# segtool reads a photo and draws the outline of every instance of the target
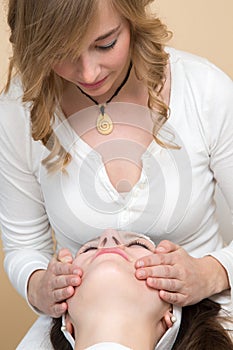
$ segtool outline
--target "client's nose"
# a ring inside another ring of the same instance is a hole
[[[120,237],[119,233],[115,230],[113,229],[106,229],[102,234],[100,238],[99,244],[99,248],[106,248],[111,247],[118,246],[123,244]]]

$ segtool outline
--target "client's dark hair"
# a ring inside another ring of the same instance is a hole
[[[182,319],[178,335],[172,349],[173,350],[233,350],[233,344],[228,333],[221,324],[221,321],[229,321],[233,323],[227,316],[225,317],[219,316],[219,312],[221,308],[219,304],[209,299],[205,299],[194,305],[183,307],[182,312]],[[53,323],[50,334],[50,340],[55,350],[72,350],[72,347],[66,339],[61,331],[61,327],[62,323],[61,318],[53,319]]]
[[[50,331],[50,340],[55,350],[73,350],[70,344],[66,338],[61,330],[62,322],[62,317],[58,318],[53,318],[52,325],[52,327]]]
[[[225,330],[220,322],[226,322],[233,323],[229,316],[220,316],[219,313],[221,309],[219,304],[209,299],[205,299],[196,304],[182,308],[182,318],[179,332],[172,350],[233,350],[233,343],[226,329]]]

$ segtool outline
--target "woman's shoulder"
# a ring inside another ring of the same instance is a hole
[[[2,92],[0,96],[0,128],[2,137],[1,142],[3,141],[4,137],[10,139],[8,138],[15,140],[20,135],[22,141],[25,137],[30,135],[30,107],[22,102],[23,91],[21,82],[19,78],[14,78],[11,83],[9,88],[7,92]]]
[[[193,94],[200,100],[204,101],[211,100],[214,108],[215,102],[213,101],[218,101],[232,108],[233,90],[233,81],[228,75],[217,66],[207,59],[194,54],[179,50],[170,47],[166,49],[170,56],[171,71],[173,83],[178,81],[178,84],[172,84],[179,87],[182,86],[185,94],[191,89]]]
[[[0,95],[0,101],[1,105],[3,102],[4,104],[9,103],[17,103],[22,104],[23,88],[21,80],[18,76],[16,76],[11,80],[10,85],[8,91],[6,92],[3,90]]]
[[[216,80],[220,80],[224,79],[228,80],[232,82],[231,78],[222,70],[207,58],[188,52],[176,49],[172,47],[167,47],[166,50],[169,54],[170,58],[170,64],[175,71],[178,67],[182,67],[183,73],[188,77],[193,77],[193,79],[205,80],[208,74],[214,76]]]
[[[23,90],[22,83],[19,77],[18,78],[17,76],[12,79],[9,87],[7,91],[2,91],[0,95],[0,104],[1,116],[0,121],[5,118],[10,119],[12,115],[15,116],[17,115],[23,117],[24,120],[27,119],[28,113],[29,115],[30,108],[29,104],[23,102]]]

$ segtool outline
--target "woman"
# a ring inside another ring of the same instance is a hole
[[[73,324],[77,348],[84,349],[91,345],[103,342],[119,343],[127,347],[135,349],[147,349],[154,348],[171,323],[171,306],[160,299],[157,292],[146,286],[145,281],[139,281],[135,276],[135,261],[140,257],[148,255],[154,252],[155,246],[153,242],[145,236],[129,232],[120,232],[110,229],[104,231],[99,238],[86,243],[79,251],[75,259],[75,263],[82,267],[83,273],[82,283],[68,303],[68,313],[65,320],[67,330],[71,331]],[[180,319],[180,308],[176,308],[175,316]],[[174,337],[180,327],[176,326],[172,332]],[[133,319],[135,327],[131,327]]]
[[[128,232],[118,232],[114,230],[107,230],[97,239],[89,242],[82,247],[76,257],[75,261],[84,271],[82,283],[68,303],[68,312],[63,318],[62,327],[59,319],[54,319],[54,325],[51,331],[51,340],[56,350],[69,348],[78,349],[123,349],[146,350],[161,349],[168,350],[172,348],[179,349],[186,349],[192,344],[191,349],[206,350],[210,345],[212,349],[233,349],[233,344],[227,334],[218,322],[214,312],[218,313],[217,305],[205,299],[199,306],[193,306],[191,324],[187,327],[189,321],[186,306],[183,317],[184,321],[182,327],[186,326],[186,340],[183,333],[182,345],[180,344],[181,336],[175,341],[179,329],[181,312],[180,308],[170,309],[173,307],[160,299],[158,294],[143,281],[137,280],[134,272],[135,268],[134,264],[136,260],[142,256],[147,256],[154,252],[155,246],[146,236]],[[200,308],[202,304],[202,314],[197,312]],[[172,326],[171,320],[175,321]]]
[[[103,0],[56,0],[35,2],[10,0],[8,19],[13,47],[13,56],[10,69],[15,68],[17,77],[9,79],[6,91],[1,97],[0,111],[1,143],[1,178],[0,183],[2,236],[6,254],[5,266],[11,282],[37,312],[58,318],[67,310],[67,301],[81,283],[82,270],[73,264],[70,254],[58,255],[58,261],[53,257],[54,249],[53,230],[57,244],[57,252],[63,246],[73,253],[87,240],[97,236],[107,227],[146,233],[158,244],[156,253],[136,261],[136,278],[146,280],[147,285],[158,291],[160,298],[166,302],[182,306],[196,303],[205,298],[221,293],[221,303],[230,309],[233,274],[233,244],[224,247],[215,216],[214,191],[217,182],[233,208],[232,172],[233,152],[232,117],[232,81],[206,60],[165,47],[169,34],[165,26],[147,10],[150,0],[111,1]],[[46,317],[41,317],[41,323],[46,330]],[[39,341],[42,330],[38,329]]]

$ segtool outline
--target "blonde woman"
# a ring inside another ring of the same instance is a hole
[[[82,282],[82,272],[79,266],[73,266],[71,254],[54,258],[54,237],[57,243],[56,252],[63,246],[73,253],[87,240],[97,236],[107,227],[148,234],[158,245],[156,253],[136,261],[136,278],[145,280],[148,286],[159,292],[159,297],[167,303],[181,306],[194,304],[205,298],[215,296],[225,307],[232,308],[230,294],[233,282],[233,245],[224,247],[215,215],[214,190],[218,182],[232,209],[233,202],[232,171],[233,167],[232,80],[206,60],[165,46],[170,35],[165,25],[149,10],[150,0],[39,0],[10,0],[8,16],[13,50],[8,82],[0,103],[0,153],[0,189],[1,197],[0,208],[2,235],[5,252],[5,268],[13,285],[41,316],[39,327],[21,348],[31,349],[30,339],[37,345],[50,317],[60,317],[67,309],[67,301]]]

